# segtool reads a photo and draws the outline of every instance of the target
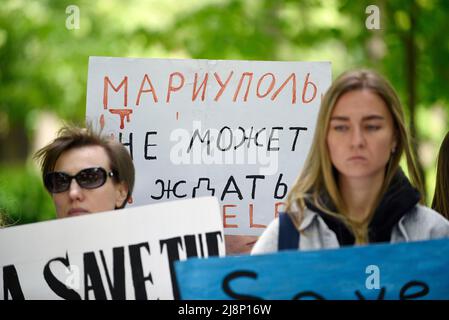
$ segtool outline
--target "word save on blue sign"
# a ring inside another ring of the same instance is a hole
[[[236,256],[223,258],[193,259],[175,263],[176,273],[181,299],[281,299],[285,300],[296,299],[314,299],[353,300],[374,299],[384,300],[435,299],[449,299],[449,239],[392,244],[375,244],[367,246],[347,247],[337,249],[301,252],[297,251],[287,251],[271,254],[251,256]]]

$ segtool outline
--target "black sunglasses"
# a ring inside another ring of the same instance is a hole
[[[44,182],[45,186],[50,193],[59,193],[67,191],[70,187],[72,179],[75,179],[79,186],[85,189],[94,189],[100,187],[105,184],[108,176],[112,178],[115,174],[112,171],[107,174],[106,170],[100,167],[96,167],[92,168],[87,168],[80,171],[76,175],[72,176],[63,172],[51,172],[46,174],[44,178]]]

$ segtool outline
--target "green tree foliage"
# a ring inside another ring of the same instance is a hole
[[[51,111],[64,120],[81,123],[85,116],[88,56],[104,56],[174,58],[332,61],[334,76],[354,67],[369,67],[378,70],[390,79],[404,103],[417,146],[443,134],[428,123],[431,116],[425,111],[438,105],[448,110],[449,100],[449,58],[449,43],[445,34],[449,28],[449,2],[445,0],[352,1],[348,0],[201,0],[179,1],[175,0],[153,1],[85,0],[37,1],[3,0],[0,12],[0,186],[0,210],[4,209],[12,218],[20,217],[27,222],[37,219],[47,219],[53,210],[49,197],[43,192],[27,191],[41,188],[36,170],[25,166],[25,161],[30,155],[32,137],[40,124],[36,122],[36,111],[43,110]],[[365,11],[368,5],[376,5],[380,10],[380,30],[368,30],[365,25],[368,15]],[[66,28],[66,7],[76,5],[80,10],[80,29],[71,30]],[[43,213],[41,217],[23,217],[27,214]],[[33,199],[26,203],[25,198]]]
[[[19,167],[9,167],[8,170],[0,170],[0,211],[4,216],[5,221],[7,225],[21,224],[34,222],[37,220],[47,220],[54,217],[54,208],[50,196],[46,191],[43,186],[42,180],[40,176],[36,171],[29,167],[25,168]]]

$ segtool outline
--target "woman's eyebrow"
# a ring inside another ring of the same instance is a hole
[[[362,121],[377,120],[385,120],[385,117],[384,117],[380,115],[368,115],[370,116],[366,116],[362,117]],[[350,119],[350,117],[344,116],[334,116],[329,120],[334,121],[332,120],[343,121],[349,121]]]
[[[363,116],[362,121],[377,120],[385,120],[385,118],[383,116],[379,115],[371,115],[369,116],[364,117]]]
[[[348,121],[349,121],[349,117],[343,116],[333,116],[332,118],[331,116],[331,121],[333,120]]]

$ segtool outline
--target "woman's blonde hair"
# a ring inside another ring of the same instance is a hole
[[[436,181],[434,197],[432,203],[432,208],[444,216],[449,220],[449,200],[447,195],[449,188],[449,131],[445,137],[440,148],[438,157]]]
[[[306,199],[319,209],[341,220],[353,233],[357,243],[366,243],[368,235],[368,225],[378,204],[399,167],[399,163],[404,150],[406,156],[408,171],[412,184],[422,193],[422,183],[419,176],[415,160],[411,148],[410,137],[405,123],[403,110],[397,95],[388,81],[378,74],[370,70],[356,70],[343,73],[335,80],[326,93],[322,100],[311,148],[302,170],[290,191],[287,197],[286,210],[298,228],[302,220]],[[339,98],[346,93],[354,90],[369,90],[382,98],[392,115],[397,143],[396,150],[391,156],[386,168],[385,178],[377,199],[376,204],[371,210],[367,220],[357,224],[346,217],[347,210],[341,194],[338,188],[336,170],[332,165],[327,144],[327,137],[331,115]],[[322,198],[327,196],[332,204]]]

